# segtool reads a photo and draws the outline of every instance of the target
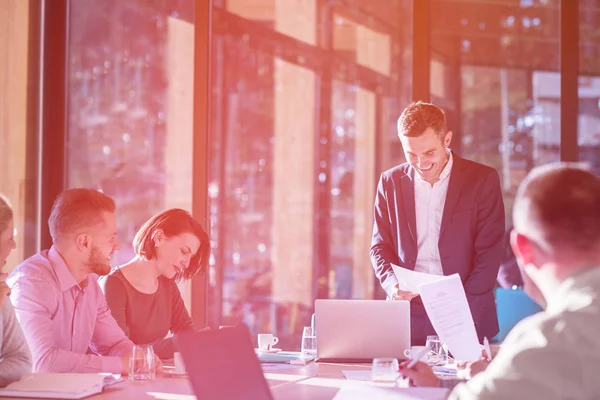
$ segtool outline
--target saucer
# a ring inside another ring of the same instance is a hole
[[[174,367],[167,366],[163,366],[162,372],[167,375],[178,376],[187,376],[187,372],[177,372]]]
[[[256,352],[265,353],[277,353],[282,351],[282,349],[278,348],[272,348],[268,350],[260,349],[259,348],[255,349]]]

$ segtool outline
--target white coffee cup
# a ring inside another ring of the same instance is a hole
[[[278,343],[279,339],[277,337],[272,334],[258,334],[258,348],[261,350],[269,351],[272,347],[273,346]]]
[[[179,374],[183,374],[187,372],[186,371],[184,363],[183,358],[180,352],[175,352],[174,355],[174,360],[175,372]]]
[[[423,361],[424,363],[427,359],[427,352],[423,351],[428,347],[424,346],[413,346],[409,349],[404,349],[404,354],[407,358],[411,359],[420,355],[421,355],[421,358],[417,361]]]

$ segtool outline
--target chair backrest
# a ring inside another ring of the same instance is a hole
[[[521,320],[542,310],[540,306],[536,303],[521,289],[512,289],[496,288],[495,293],[497,311],[500,330],[498,334],[492,339],[496,342],[502,342],[513,327]]]
[[[194,393],[198,399],[207,400],[247,399],[264,400],[273,400],[268,384],[265,378],[259,361],[255,353],[247,326],[241,325],[233,327],[227,327],[220,329],[209,329],[196,332],[183,332],[174,336],[175,348],[181,353]]]

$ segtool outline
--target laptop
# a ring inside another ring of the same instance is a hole
[[[393,357],[399,359],[405,359],[404,350],[410,348],[410,305],[409,301],[369,300],[330,300],[320,299],[315,301],[315,327],[317,334],[317,362],[355,363],[370,362],[377,357]]]
[[[200,331],[179,333],[174,336],[175,350],[181,353],[194,394],[198,399],[207,400],[237,400],[242,399],[265,400],[273,400],[273,397],[252,344],[249,329],[244,325],[215,329],[207,329]]]

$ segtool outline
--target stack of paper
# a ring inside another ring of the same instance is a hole
[[[120,375],[105,374],[67,373],[32,373],[26,375],[19,381],[10,384],[4,388],[0,389],[0,397],[18,397],[41,398],[70,399],[81,399],[94,394],[102,392],[103,388],[118,382],[122,381]]]
[[[314,355],[310,355],[304,354],[300,352],[282,351],[277,353],[265,353],[258,351],[256,353],[258,358],[261,363],[284,363],[298,365],[305,365],[317,357]]]

